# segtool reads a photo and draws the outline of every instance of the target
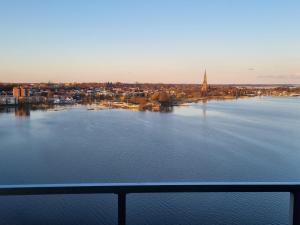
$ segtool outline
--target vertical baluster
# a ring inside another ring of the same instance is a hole
[[[290,225],[300,225],[300,192],[295,192],[290,194]]]
[[[118,193],[118,225],[126,225],[126,193]]]

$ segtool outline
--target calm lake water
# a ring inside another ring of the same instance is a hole
[[[138,112],[122,110],[98,110],[90,111],[85,107],[70,107],[60,111],[30,111],[30,115],[20,112],[15,113],[13,109],[2,109],[0,113],[0,184],[72,183],[89,182],[143,182],[204,181],[300,181],[300,98],[279,98],[266,97],[225,101],[213,101],[174,108],[171,113]],[[211,193],[196,194],[133,194],[128,196],[128,224],[137,225],[148,225],[152,224],[165,225],[214,225],[288,224],[288,215],[289,195],[276,193]],[[117,224],[117,208],[115,195],[106,195],[0,197],[0,224],[10,225],[37,224],[59,225],[66,224]]]

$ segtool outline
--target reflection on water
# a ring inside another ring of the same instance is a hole
[[[15,117],[24,118],[29,117],[30,115],[30,109],[31,111],[30,107],[22,106],[18,106],[20,107],[0,107],[0,113],[14,113]]]
[[[82,104],[78,105],[30,105],[10,106],[0,106],[0,116],[2,112],[3,113],[14,113],[16,117],[24,118],[30,116],[30,111],[60,111],[69,108],[87,107],[91,106],[96,108],[97,104],[91,102],[91,103]],[[162,113],[172,113],[174,110],[174,106],[162,105],[159,112]],[[202,103],[202,108],[203,116],[205,119],[206,115],[206,105],[208,101],[206,98],[202,100],[197,103]],[[184,104],[185,108],[188,104]]]
[[[205,102],[207,101],[203,102],[202,110],[203,108],[202,112],[203,110],[203,118],[206,119],[206,112],[207,104],[206,106],[207,102]]]
[[[29,117],[30,115],[30,109],[27,107],[17,107],[19,108],[15,108],[15,116],[17,117],[21,117],[21,118],[25,117]]]
[[[53,110],[56,111],[60,111],[67,107],[62,106],[50,105],[21,105],[19,106],[0,106],[0,116],[1,114],[2,113],[13,114],[18,118],[25,118],[30,117],[31,112],[37,111],[44,112]],[[76,107],[74,106],[68,106],[71,108]]]

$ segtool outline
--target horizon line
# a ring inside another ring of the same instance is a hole
[[[0,81],[0,84],[101,84],[110,83],[117,84],[115,83],[126,84],[151,84],[176,85],[202,85],[202,82],[196,83],[176,83],[158,82],[131,82],[111,81],[107,81],[97,82],[93,81],[85,82],[75,82],[77,81],[69,82],[23,82],[6,82]],[[209,83],[209,85],[269,85],[267,86],[276,85],[283,85],[281,86],[288,85],[300,85],[300,83]]]

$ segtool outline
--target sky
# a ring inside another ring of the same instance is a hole
[[[201,83],[206,68],[209,83],[219,84],[262,83],[268,84],[281,83],[300,83],[300,0],[293,0],[146,0],[25,0],[0,0],[0,82],[117,82],[190,83]]]

